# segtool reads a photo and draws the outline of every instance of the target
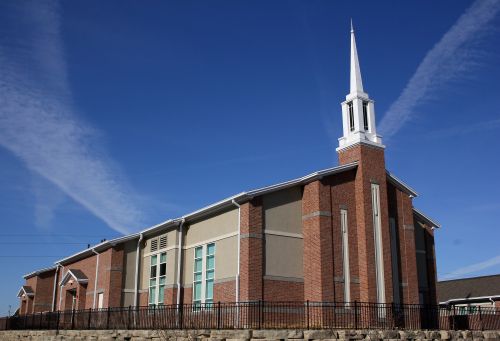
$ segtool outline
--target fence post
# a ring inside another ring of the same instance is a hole
[[[184,303],[183,303],[179,305],[179,325],[180,329],[183,329],[183,319],[184,307]]]
[[[74,327],[74,321],[75,309],[72,309],[71,320],[71,328],[73,331]]]
[[[59,330],[60,314],[60,310],[57,311],[56,327],[56,332],[60,331]]]
[[[40,312],[39,325],[38,327],[40,328],[37,328],[41,330],[42,326],[42,312]]]
[[[262,323],[262,300],[259,300],[258,303],[258,329],[261,329]]]
[[[131,316],[131,305],[129,305],[128,310],[127,326],[127,330],[131,329],[130,328]]]
[[[89,313],[88,320],[88,324],[87,329],[89,329],[90,331],[91,323],[91,318],[92,312],[92,308],[89,308],[88,315]]]
[[[478,309],[479,316],[481,328],[482,332],[484,329],[484,327],[482,317],[481,307],[479,304]]]
[[[310,316],[309,307],[309,300],[307,300],[306,303],[306,321],[307,329],[311,328],[310,327],[310,321],[309,321],[310,319],[309,314]]]
[[[110,315],[110,308],[108,305],[107,312],[107,318],[106,325],[106,329],[109,329]]]
[[[221,316],[221,303],[222,302],[218,301],[217,306],[217,329],[220,329],[220,324],[221,320],[220,322]]]
[[[157,304],[153,305],[153,328],[156,328],[156,305]]]
[[[52,329],[50,328],[51,316],[53,312],[49,312],[48,315],[47,329]]]
[[[456,316],[455,318],[456,314],[456,309],[454,304],[453,306],[453,315],[452,322],[453,320],[453,325],[452,329],[455,330],[456,330],[455,322]]]
[[[354,307],[355,323],[355,329],[358,329],[358,303],[356,299],[354,302]]]

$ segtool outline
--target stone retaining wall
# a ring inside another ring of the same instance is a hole
[[[34,331],[25,330],[21,331],[0,331],[0,340],[11,341],[17,340],[28,341],[38,340],[51,341],[81,341],[85,340],[104,341],[120,340],[141,341],[161,341],[165,340],[180,341],[202,340],[207,341],[252,341],[291,340],[295,341],[310,340],[405,340],[416,340],[423,341],[438,340],[459,341],[500,340],[500,331],[420,331],[386,330],[169,330],[163,331],[151,330],[63,330],[58,332],[54,331]]]

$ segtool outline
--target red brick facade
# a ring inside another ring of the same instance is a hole
[[[374,146],[359,144],[339,152],[339,163],[343,166],[357,161],[357,167],[299,184],[302,191],[301,206],[302,234],[294,238],[303,238],[302,263],[303,278],[282,278],[278,276],[266,276],[266,231],[262,196],[256,196],[240,203],[239,260],[239,297],[236,297],[236,280],[214,281],[214,301],[228,302],[268,301],[346,301],[341,220],[341,209],[347,212],[350,295],[350,301],[378,302],[377,291],[373,211],[372,206],[372,184],[379,185],[382,252],[384,275],[385,303],[393,303],[394,293],[398,293],[402,303],[419,303],[419,280],[416,253],[414,217],[412,199],[405,190],[389,182],[385,167],[384,149]],[[56,295],[56,310],[97,308],[97,293],[103,293],[103,308],[121,306],[124,279],[125,255],[123,244],[115,244],[99,254],[99,268],[96,289],[95,283],[97,256],[92,254],[71,263],[64,263],[58,272]],[[32,287],[35,293],[33,298],[24,296],[21,300],[21,313],[27,313],[51,310],[55,270],[27,278],[26,285]],[[433,229],[425,226],[425,247],[428,291],[423,303],[436,303],[436,268]],[[60,282],[69,269],[80,270],[85,276],[86,282],[71,281],[60,287]],[[183,283],[181,289],[181,303],[192,303],[192,283]],[[175,286],[166,288],[164,304],[173,304],[177,303],[177,290]],[[142,307],[148,304],[148,290],[139,290],[139,303]],[[395,220],[397,235],[391,240],[390,218]],[[397,278],[393,278],[393,255],[390,248],[396,252]]]

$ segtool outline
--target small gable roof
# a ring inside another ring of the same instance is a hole
[[[84,284],[84,283],[88,283],[88,278],[81,270],[77,269],[69,269],[63,277],[61,281],[60,285],[63,286],[72,278],[78,282]]]
[[[34,292],[31,286],[22,286],[18,293],[17,297],[28,296],[34,296]]]
[[[430,226],[430,227],[441,228],[441,224],[439,224],[436,220],[432,219],[419,210],[414,207],[413,208],[413,212],[416,217]]]
[[[440,281],[437,284],[437,289],[438,301],[441,303],[449,303],[459,301],[466,301],[491,298],[500,296],[500,275],[492,275],[490,276],[486,276]]]

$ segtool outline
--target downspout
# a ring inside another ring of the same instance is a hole
[[[61,310],[62,294],[62,287],[59,283],[60,290],[59,291],[59,305],[58,310]],[[62,266],[61,278],[64,276],[62,276],[64,273],[64,266]]]
[[[240,291],[240,249],[241,231],[240,226],[241,228],[241,207],[233,198],[232,202],[238,209],[238,226],[237,230],[238,230],[237,252],[237,270],[235,290],[235,299],[236,303],[239,303]]]
[[[92,251],[95,255],[96,253],[96,265],[95,280],[94,287],[93,300],[93,304],[92,308],[95,309],[96,307],[97,288],[98,280],[99,261],[99,253],[94,250],[96,249],[92,249]]]
[[[179,231],[180,235],[179,234],[178,254],[177,275],[177,298],[176,302],[178,307],[180,305],[181,295],[181,282],[182,258],[183,252],[182,248],[183,242],[183,228],[185,221],[184,217],[180,223],[179,227]]]
[[[61,264],[57,264],[56,267],[56,271],[55,271],[53,287],[52,304],[52,311],[55,311],[56,305],[56,295],[57,289],[56,291],[57,285],[57,281],[60,265]]]
[[[143,233],[140,233],[139,238],[137,244],[136,255],[135,274],[134,295],[134,306],[137,307],[139,302],[138,301],[139,296],[138,298],[139,275],[139,271],[140,251],[140,246],[143,239]]]

